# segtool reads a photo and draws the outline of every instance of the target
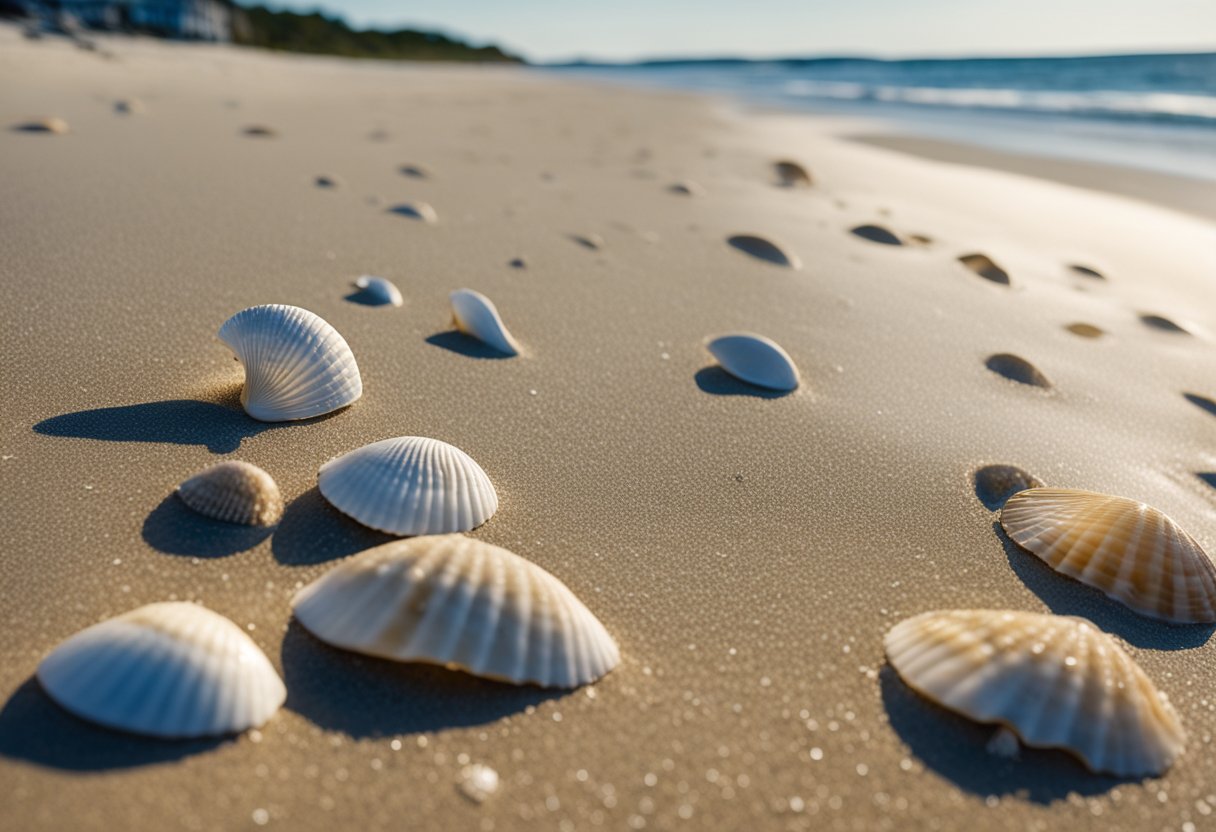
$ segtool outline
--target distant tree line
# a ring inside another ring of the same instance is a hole
[[[522,59],[503,51],[495,45],[476,47],[442,34],[406,29],[391,31],[351,29],[342,18],[317,12],[302,14],[286,11],[275,11],[259,6],[242,8],[233,22],[233,42],[274,50],[350,57],[430,61],[448,61],[522,63]]]

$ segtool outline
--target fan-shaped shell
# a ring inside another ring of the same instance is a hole
[[[343,337],[318,315],[298,307],[276,304],[250,307],[229,318],[219,330],[219,336],[232,350],[245,367],[245,382],[240,399],[248,414],[258,420],[272,422],[306,419],[328,413],[349,405],[359,399],[362,393],[361,377],[353,354]]]
[[[460,289],[449,294],[453,315],[453,324],[462,332],[481,341],[494,349],[507,355],[518,355],[521,351],[519,345],[506,328],[495,306],[487,297],[476,291],[469,289]]]
[[[366,526],[395,535],[430,535],[472,530],[493,516],[498,504],[497,494],[488,476],[474,460],[458,448],[439,440],[422,437],[399,437],[369,444],[326,463],[319,470],[319,491],[334,507]]]
[[[265,723],[286,699],[285,687],[263,652],[235,623],[194,603],[168,602],[147,605],[90,627],[68,638],[43,659],[36,672],[39,682],[53,700],[73,714],[108,727],[165,738],[190,738],[239,732]]]
[[[1084,619],[1022,612],[979,610],[958,610],[926,613],[900,622],[887,633],[884,643],[889,662],[909,686],[935,702],[979,722],[1005,724],[1028,746],[1065,749],[1079,757],[1091,770],[1129,777],[1156,775],[1166,770],[1184,749],[1185,733],[1170,703],[1116,641]]]
[[[390,305],[394,307],[399,307],[403,305],[403,296],[397,287],[390,281],[384,278],[370,275],[362,275],[354,281],[354,285],[373,303],[379,305]]]
[[[476,675],[521,684],[569,688],[593,682],[613,669],[619,662],[618,646],[596,618],[562,582],[540,567],[500,547],[456,534],[392,542],[366,551],[346,561],[303,589],[292,602],[297,619],[314,635],[337,647],[402,662],[427,662],[461,669]]]
[[[763,336],[750,333],[733,333],[715,337],[707,343],[707,348],[726,372],[750,384],[779,391],[792,391],[799,386],[799,375],[792,359],[777,343]]]
[[[1144,615],[1177,623],[1216,623],[1216,567],[1200,545],[1164,513],[1143,503],[1121,497],[1070,489],[1034,488],[1011,497],[1001,512],[1000,522],[1011,539],[1061,573],[1093,587]]]
[[[283,504],[279,489],[271,476],[259,467],[243,461],[227,460],[211,466],[180,484],[177,490],[178,496],[188,507],[201,514],[221,521],[259,526],[271,526],[277,523],[283,512]]]

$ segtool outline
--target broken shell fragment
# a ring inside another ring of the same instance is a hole
[[[191,738],[235,733],[264,724],[284,702],[287,690],[265,655],[242,629],[226,618],[199,605],[179,602],[152,603],[90,627],[66,639],[41,661],[36,674],[41,686],[55,702],[75,715],[111,728],[163,738]]]
[[[930,612],[902,621],[888,632],[883,642],[889,662],[906,684],[932,701],[976,721],[1006,725],[1029,747],[1064,749],[1080,758],[1091,770],[1126,777],[1154,776],[1163,773],[1184,750],[1185,732],[1171,704],[1115,640],[1084,619],[1024,612],[980,610]]]
[[[785,392],[795,390],[799,385],[799,373],[792,359],[777,343],[763,336],[750,333],[732,333],[713,338],[707,344],[707,349],[718,361],[725,371],[745,382],[764,388]]]
[[[427,662],[514,684],[530,683],[544,687],[571,688],[590,683],[610,672],[619,662],[619,648],[601,623],[564,583],[543,569],[506,549],[460,535],[446,535],[393,542],[370,549],[341,564],[299,592],[292,603],[297,620],[318,638],[337,647],[400,662]]]
[[[202,515],[226,522],[258,526],[273,526],[280,520],[283,510],[283,502],[278,488],[272,477],[259,467],[243,461],[227,460],[211,466],[178,485],[177,494],[188,507]]]
[[[502,353],[513,356],[520,353],[520,346],[505,327],[495,306],[489,299],[477,291],[469,289],[460,289],[449,294],[453,315],[453,324],[459,331],[480,341]]]

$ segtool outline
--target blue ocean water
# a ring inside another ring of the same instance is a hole
[[[661,61],[624,65],[568,65],[559,71],[621,82],[727,94],[752,105],[833,112],[878,118],[905,132],[981,144],[1022,153],[1093,160],[1216,180],[1216,53],[1049,58],[932,59],[887,61],[850,58],[827,58],[750,61],[735,60]]]

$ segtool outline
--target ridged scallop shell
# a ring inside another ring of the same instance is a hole
[[[883,643],[890,663],[909,686],[935,702],[976,721],[1008,725],[1027,746],[1064,749],[1078,756],[1091,770],[1128,778],[1162,774],[1183,751],[1186,735],[1171,704],[1117,642],[1084,619],[1022,612],[979,610],[928,612],[901,622],[888,632]]]
[[[498,505],[497,494],[488,476],[474,460],[458,448],[439,440],[422,437],[400,437],[371,443],[325,463],[319,470],[319,491],[334,507],[366,526],[395,535],[428,535],[467,531],[479,526],[492,516]]]
[[[397,661],[434,663],[517,684],[531,683],[544,687],[570,688],[593,682],[613,669],[619,663],[619,648],[600,622],[562,582],[540,567],[500,547],[456,534],[392,542],[366,551],[335,568],[299,592],[293,602],[295,616],[312,634],[337,647]]]
[[[355,287],[362,291],[373,303],[380,305],[390,305],[394,307],[399,307],[403,305],[403,296],[397,287],[390,281],[384,278],[370,275],[362,275],[354,281]]]
[[[519,345],[506,328],[494,304],[486,297],[477,291],[469,289],[460,289],[450,293],[450,301],[453,314],[453,323],[459,331],[481,341],[494,349],[507,355],[518,355],[521,351]]]
[[[1035,488],[1020,493],[1007,500],[999,520],[1011,539],[1059,572],[1095,588],[1143,615],[1178,623],[1216,623],[1216,567],[1200,545],[1164,513],[1145,504],[1126,498],[1072,489]]]
[[[283,512],[283,503],[280,492],[273,478],[261,468],[243,461],[226,460],[209,467],[178,485],[177,494],[188,507],[205,516],[227,522],[258,526],[272,526],[278,522]]]
[[[726,372],[750,384],[778,391],[792,391],[799,386],[799,373],[792,359],[777,343],[763,336],[749,333],[731,333],[714,338],[707,343],[707,348]]]
[[[323,319],[311,312],[294,306],[276,304],[250,307],[232,316],[221,327],[218,334],[245,367],[245,381],[241,396],[242,404],[249,415],[258,420],[272,422],[306,419],[338,410],[358,400],[362,393],[361,377],[353,354],[343,337]]]
[[[286,699],[285,687],[265,655],[241,628],[224,617],[193,603],[169,602],[147,605],[90,627],[66,639],[41,661],[36,676],[50,697],[73,714],[108,727],[164,738],[190,738],[234,733],[264,724]]]

